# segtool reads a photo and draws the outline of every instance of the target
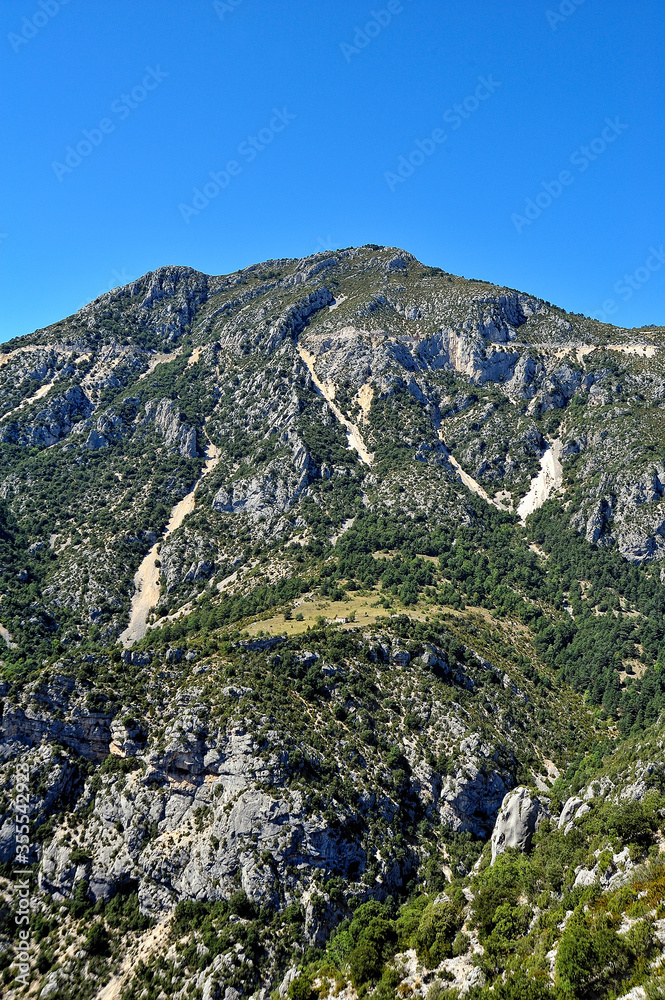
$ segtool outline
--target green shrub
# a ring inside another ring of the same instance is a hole
[[[93,905],[88,893],[88,884],[85,880],[81,880],[75,884],[73,896],[69,903],[70,912],[74,919],[79,919],[91,909]]]
[[[507,851],[498,857],[494,865],[485,869],[478,876],[476,893],[473,903],[473,913],[474,923],[478,926],[481,943],[485,941],[493,931],[497,912],[501,917],[502,911],[498,909],[504,904],[516,907],[518,898],[524,893],[529,883],[528,859],[515,851]]]
[[[102,922],[95,922],[89,929],[86,935],[84,943],[84,947],[87,952],[92,955],[100,955],[107,952],[109,943],[108,936]]]
[[[655,810],[660,803],[660,797],[651,794],[643,801],[628,801],[615,807],[608,818],[607,829],[617,837],[623,843],[633,843],[643,845],[649,844],[653,839],[653,833],[658,827],[658,817]]]
[[[70,859],[73,864],[80,865],[88,864],[91,860],[90,856],[79,847],[75,847],[71,852]]]
[[[522,905],[516,906],[505,903],[496,908],[493,918],[493,930],[485,942],[486,949],[489,955],[496,956],[507,953],[514,949],[518,940],[527,932],[532,914],[530,907]]]
[[[397,947],[397,936],[394,920],[388,919],[389,907],[373,900],[359,906],[356,910],[349,928],[349,934],[354,944],[349,956],[349,966],[353,983],[357,988],[368,982],[376,981],[380,977],[384,964],[395,954]]]
[[[657,949],[653,931],[653,923],[649,920],[638,920],[625,935],[625,942],[633,957],[638,966],[644,966],[653,956]]]
[[[229,912],[245,919],[253,919],[257,914],[255,905],[242,889],[231,896],[228,903]]]
[[[135,758],[124,758],[110,754],[103,762],[99,770],[99,774],[116,774],[125,775],[142,767],[141,762]]]
[[[310,976],[305,973],[300,973],[290,984],[288,988],[288,994],[289,1000],[316,1000],[316,994],[312,986],[312,981]]]
[[[459,931],[454,938],[452,946],[452,953],[453,957],[457,957],[467,953],[470,946],[470,937],[462,931]]]
[[[352,981],[356,988],[379,978],[383,965],[382,953],[371,942],[362,942],[354,948],[350,956],[349,964]]]
[[[414,936],[414,944],[418,957],[431,966],[438,966],[442,960],[452,955],[452,943],[460,926],[461,920],[458,910],[453,903],[430,903],[424,911],[417,930]]]
[[[569,921],[559,944],[555,968],[557,984],[565,994],[579,996],[593,985],[614,979],[627,971],[631,958],[626,941],[614,931],[612,918],[603,913],[593,922],[582,914],[576,913]]]
[[[419,895],[407,903],[401,908],[400,913],[396,921],[396,928],[398,936],[398,946],[400,950],[405,950],[411,946],[413,937],[419,926],[423,912],[429,904],[429,898],[425,895]]]
[[[400,985],[401,977],[398,971],[393,967],[386,967],[383,971],[381,978],[373,995],[374,1000],[394,1000],[398,986]]]
[[[537,977],[529,976],[521,971],[508,975],[504,981],[500,979],[489,988],[485,988],[480,991],[478,1000],[548,1000],[552,997],[556,996],[556,992],[551,987],[548,979],[542,973]]]

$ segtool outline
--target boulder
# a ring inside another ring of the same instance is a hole
[[[238,643],[238,649],[245,651],[262,651],[272,649],[286,641],[284,637],[278,636],[273,637],[259,638],[247,640],[243,640]]]
[[[564,806],[558,821],[558,827],[563,830],[566,836],[574,827],[574,823],[587,813],[591,811],[591,807],[588,803],[577,797],[573,796],[568,799]]]
[[[549,815],[548,810],[538,797],[533,795],[524,787],[519,787],[505,795],[497,817],[491,838],[492,856],[492,865],[496,858],[508,848],[515,848],[524,852],[529,850],[533,836],[543,818]]]
[[[583,804],[583,800],[581,798],[574,796],[569,797],[564,805],[558,820],[558,826],[560,830],[567,825],[572,819],[577,809]]]
[[[298,662],[301,666],[308,667],[314,665],[319,658],[319,654],[306,650],[300,653],[295,655],[296,662]]]
[[[298,968],[294,966],[287,970],[281,983],[278,989],[278,994],[280,998],[284,997],[287,995],[290,984],[298,977]]]
[[[125,664],[129,664],[141,666],[149,665],[152,659],[151,653],[145,652],[133,652],[130,650],[124,650],[122,654],[122,659]]]
[[[98,430],[93,428],[90,432],[84,446],[89,450],[95,451],[100,449],[109,447],[109,442]]]
[[[580,887],[585,888],[594,885],[598,880],[596,872],[592,869],[581,868],[577,874],[575,880],[574,885],[575,889]]]

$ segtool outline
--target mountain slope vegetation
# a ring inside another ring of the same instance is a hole
[[[107,293],[62,322],[0,346],[0,603],[3,789],[0,807],[0,967],[8,996],[265,999],[279,996],[476,997],[660,997],[665,921],[663,710],[665,706],[665,435],[663,431],[665,328],[623,330],[574,315],[528,294],[449,274],[394,248],[367,246],[260,264],[220,278],[170,265]],[[16,880],[18,763],[30,777],[28,868],[31,880],[29,992],[17,980]]]

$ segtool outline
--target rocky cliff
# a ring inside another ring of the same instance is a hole
[[[403,250],[371,246],[255,265],[225,277],[169,266],[95,300],[74,316],[0,347],[0,529],[3,795],[0,799],[0,947],[5,985],[14,989],[12,869],[16,854],[17,760],[29,775],[33,985],[44,996],[186,997],[238,997],[376,990],[379,998],[501,988],[539,1000],[531,990],[605,993],[655,976],[662,795],[660,716],[665,706],[662,559],[665,518],[660,403],[665,390],[663,329],[621,330],[564,311],[529,295],[424,266]],[[609,973],[595,960],[577,981],[565,962],[567,950],[604,948],[602,930],[619,956]],[[631,924],[602,922],[604,910]]]

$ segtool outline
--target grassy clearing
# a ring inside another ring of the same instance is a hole
[[[260,630],[269,634],[283,634],[290,635],[301,634],[317,624],[317,618],[322,617],[329,621],[338,618],[356,619],[345,623],[341,622],[340,627],[352,628],[365,625],[372,625],[389,617],[390,612],[378,604],[375,595],[349,597],[340,601],[329,601],[323,598],[304,601],[291,610],[293,618],[287,621],[283,612],[255,622],[246,629],[252,635],[256,635]],[[412,612],[414,617],[425,618],[418,612]],[[295,615],[303,615],[302,620],[296,620]]]
[[[348,622],[338,621],[339,628],[349,629],[375,625],[382,622],[388,624],[391,617],[404,614],[415,620],[428,621],[432,618],[446,618],[450,621],[464,621],[476,626],[490,626],[497,632],[513,637],[517,634],[530,639],[530,630],[522,623],[511,619],[499,618],[490,611],[482,607],[470,606],[461,611],[432,601],[420,602],[416,607],[403,605],[397,598],[393,597],[388,608],[382,604],[380,592],[376,590],[371,593],[348,595],[342,600],[332,601],[318,595],[296,602],[289,610],[292,617],[287,619],[283,611],[254,621],[246,625],[245,629],[250,636],[263,632],[269,635],[298,635],[321,623],[316,619],[324,618],[327,622],[348,618]],[[302,620],[297,620],[297,615],[303,615]]]

